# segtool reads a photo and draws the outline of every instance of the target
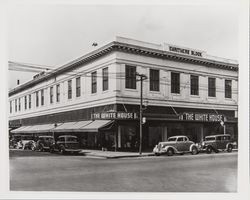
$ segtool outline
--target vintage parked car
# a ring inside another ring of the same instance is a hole
[[[44,135],[43,136],[39,136],[35,146],[34,150],[45,151],[49,151],[50,149],[50,148],[54,142],[54,138],[52,136],[48,136]]]
[[[190,141],[187,136],[175,136],[168,138],[169,139],[165,142],[159,142],[159,144],[155,146],[155,147],[153,150],[154,154],[157,155],[165,154],[169,156],[171,156],[175,154],[191,153],[194,155],[199,153],[198,149],[194,142]]]
[[[50,147],[50,152],[52,153],[56,151],[57,151],[62,154],[64,154],[68,152],[75,153],[79,153],[81,151],[80,146],[80,144],[77,137],[72,135],[62,135],[57,138],[57,139]]]
[[[206,136],[204,142],[202,144],[202,149],[206,151],[206,152],[210,154],[213,151],[217,153],[221,150],[227,150],[227,152],[232,152],[234,145],[233,141],[231,140],[231,136],[228,134],[218,134],[220,135],[216,135]]]
[[[33,136],[31,135],[21,135],[21,137],[20,141],[17,142],[16,148],[19,149],[24,149],[22,150],[26,149],[30,149],[31,150],[34,145],[35,142]]]

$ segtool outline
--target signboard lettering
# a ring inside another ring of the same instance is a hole
[[[169,46],[169,51],[171,51],[184,54],[195,56],[202,57],[202,52],[192,50],[188,49],[181,48],[177,47]]]
[[[182,113],[184,114],[180,115],[179,119],[181,120],[196,121],[213,122],[219,122],[224,120],[224,119],[223,115],[215,114],[211,114],[195,113]]]
[[[137,113],[123,112],[104,112],[102,113],[94,113],[91,115],[91,119],[125,119],[123,120],[132,119],[138,119],[138,117]]]

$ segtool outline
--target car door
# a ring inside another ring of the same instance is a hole
[[[216,149],[223,149],[223,142],[224,144],[223,140],[223,136],[217,136],[216,139]]]
[[[177,140],[176,147],[179,152],[183,152],[185,148],[184,137],[178,137]]]
[[[194,143],[190,141],[189,140],[187,137],[184,137],[183,150],[183,151],[188,152],[186,151],[190,151],[190,146]]]

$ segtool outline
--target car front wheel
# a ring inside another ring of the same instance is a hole
[[[233,147],[231,146],[233,145],[228,145],[227,150],[227,152],[230,152],[228,153],[232,152]]]
[[[198,154],[198,150],[197,147],[192,147],[192,152],[191,150],[192,155],[194,155]]]
[[[61,154],[65,154],[65,150],[64,147],[60,147],[59,152]]]
[[[209,145],[206,149],[206,153],[211,154],[212,152],[212,147],[210,146]]]
[[[167,151],[167,155],[169,156],[173,156],[174,152],[175,151],[171,148],[170,147]]]

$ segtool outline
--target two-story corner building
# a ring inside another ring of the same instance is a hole
[[[9,122],[10,128],[19,127],[11,131],[12,134],[52,134],[56,137],[61,134],[70,134],[77,135],[82,143],[83,147],[90,148],[99,148],[103,146],[123,150],[138,150],[139,135],[140,82],[137,75],[142,74],[146,75],[147,79],[143,81],[143,101],[147,101],[148,106],[144,108],[143,115],[144,119],[143,130],[143,149],[151,148],[160,141],[164,141],[169,137],[175,135],[185,135],[195,142],[201,142],[206,135],[225,132],[231,134],[234,139],[238,139],[237,118],[238,107],[237,103],[238,95],[238,65],[236,61],[210,56],[203,51],[166,44],[159,45],[120,37],[116,37],[115,40],[53,71],[38,76],[32,80],[9,91],[9,103],[10,107]]]

